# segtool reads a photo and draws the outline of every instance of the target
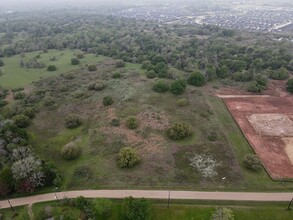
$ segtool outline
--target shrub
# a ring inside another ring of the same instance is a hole
[[[13,97],[14,95],[14,99],[19,100],[23,99],[27,96],[26,95],[24,92],[18,92],[14,93]]]
[[[246,91],[254,93],[259,93],[265,89],[266,87],[263,86],[259,84],[255,81],[251,83],[247,86]]]
[[[9,103],[5,100],[0,100],[0,108],[3,107]]]
[[[187,80],[187,83],[190,85],[199,86],[197,87],[202,86],[203,86],[205,82],[205,79],[203,75],[199,72],[194,72],[196,73],[191,74]]]
[[[112,76],[112,78],[121,78],[121,73],[117,72],[115,72]]]
[[[116,118],[115,118],[111,120],[110,124],[113,126],[119,126],[120,124],[120,120]]]
[[[192,131],[190,125],[187,124],[183,122],[176,122],[168,129],[167,133],[170,138],[174,140],[177,140],[186,138],[192,135]]]
[[[78,65],[80,62],[78,58],[72,58],[71,60],[71,64],[74,65]]]
[[[108,106],[113,104],[113,100],[111,96],[105,96],[103,99],[103,104],[104,106]]]
[[[183,107],[189,105],[189,104],[188,100],[184,99],[180,99],[177,101],[177,105],[181,107]]]
[[[25,128],[29,126],[30,122],[30,121],[29,117],[26,116],[22,114],[18,115],[17,115],[12,118],[13,121],[16,126],[20,128]]]
[[[98,215],[100,215],[104,217],[107,217],[111,215],[112,207],[112,201],[110,199],[104,198],[100,198],[96,200],[95,205],[95,209]]]
[[[293,93],[293,79],[289,79],[287,82],[287,90],[291,93]]]
[[[186,88],[186,82],[183,80],[178,80],[174,81],[171,85],[170,91],[174,94],[177,95],[183,94]]]
[[[94,64],[90,64],[92,65],[88,65],[88,71],[96,71],[97,70],[97,66]]]
[[[81,121],[79,117],[76,115],[70,114],[72,115],[68,115],[65,119],[65,126],[70,129],[72,129],[78,127],[80,124],[81,126]]]
[[[1,58],[0,61],[0,66],[4,66],[4,62]]]
[[[54,65],[50,65],[47,67],[47,71],[56,71],[57,69],[58,68]]]
[[[80,59],[84,58],[84,54],[83,53],[80,53],[76,54],[76,56],[79,60]]]
[[[122,217],[128,220],[144,220],[149,219],[151,211],[151,205],[149,201],[144,198],[136,199],[132,197],[128,197],[123,200],[121,211],[121,215],[124,216]]]
[[[166,81],[160,80],[153,85],[153,90],[159,93],[161,93],[165,92],[169,90],[169,85],[165,82]]]
[[[80,156],[80,154],[81,152],[79,147],[73,144],[69,144],[65,145],[62,149],[61,154],[63,158],[67,160],[71,160],[75,159]]]
[[[248,154],[244,156],[243,160],[244,166],[248,169],[255,171],[256,171],[260,170],[262,165],[261,162],[257,156],[257,155],[252,154]]]
[[[54,99],[50,96],[46,96],[44,99],[44,105],[48,107],[49,106],[51,106],[55,104],[55,103]]]
[[[115,67],[116,66],[118,68],[126,67],[125,66],[125,62],[121,60],[120,60],[116,61]]]
[[[101,91],[105,88],[105,84],[101,81],[95,81],[97,82],[93,82],[88,85],[88,90],[92,90]]]
[[[123,147],[119,152],[118,159],[118,163],[119,167],[123,168],[126,167],[132,167],[136,165],[140,160],[139,157],[134,149],[130,147]]]
[[[154,70],[147,71],[147,72],[146,76],[147,74],[147,78],[155,78],[156,76],[156,74]]]
[[[275,71],[271,71],[270,76],[271,79],[278,80],[284,80],[288,78],[289,77],[289,73],[288,73],[287,69],[283,68],[278,69],[280,70]]]
[[[129,129],[136,129],[138,126],[138,122],[137,118],[136,118],[132,116],[130,117],[128,117],[126,121],[126,124]]]
[[[28,107],[21,113],[30,118],[34,118],[35,114],[35,112],[34,108],[30,107]]]

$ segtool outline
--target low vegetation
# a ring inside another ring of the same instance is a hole
[[[137,153],[134,148],[128,147],[123,147],[119,152],[118,159],[118,163],[119,167],[123,168],[128,167],[132,167],[136,165],[140,160],[140,159]]]

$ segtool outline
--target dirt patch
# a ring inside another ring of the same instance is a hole
[[[289,137],[291,138],[285,138],[281,139],[285,142],[286,145],[285,150],[287,154],[287,155],[289,158],[293,166],[293,137]]]
[[[293,179],[293,168],[292,161],[289,157],[292,153],[291,147],[287,148],[288,143],[282,140],[282,136],[293,137],[292,125],[293,99],[292,97],[238,97],[222,98],[227,107],[244,134],[250,144],[261,160],[267,171],[273,179]]]
[[[249,122],[251,123],[257,132],[261,135],[271,136],[284,137],[288,137],[293,136],[293,122],[290,118],[289,116],[282,114],[254,114],[248,117]]]
[[[169,121],[166,115],[157,113],[155,112],[143,112],[138,115],[138,118],[142,127],[147,127],[158,130],[163,130],[167,129],[169,125]]]

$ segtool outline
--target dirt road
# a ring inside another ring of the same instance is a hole
[[[109,198],[116,198],[118,199],[126,197],[131,196],[138,198],[142,197],[150,199],[168,199],[169,191],[145,190],[86,190],[82,191],[74,191],[60,192],[56,193],[57,199],[54,193],[50,193],[26,197],[11,199],[10,202],[14,207],[17,206],[28,205],[40,202],[50,201],[58,199],[61,199],[65,197],[70,198],[75,198],[79,196],[83,196],[87,198],[96,198],[100,197]],[[177,191],[170,191],[170,199],[203,200],[219,200],[242,201],[290,201],[293,197],[293,192],[283,193],[264,193],[242,192],[219,192]],[[2,200],[4,201],[0,201],[0,208],[8,208],[9,204],[7,200]]]

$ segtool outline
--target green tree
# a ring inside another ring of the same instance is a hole
[[[227,208],[217,208],[215,213],[213,214],[211,219],[214,220],[234,220],[234,215],[232,210]]]
[[[243,163],[246,168],[254,171],[258,171],[260,170],[262,166],[261,162],[258,157],[257,155],[251,154],[246,154],[243,159]]]
[[[291,93],[293,93],[293,79],[289,79],[287,82],[287,90]]]
[[[65,122],[65,126],[70,129],[76,128],[77,127],[81,125],[81,121],[79,117],[77,115],[71,114],[67,116],[66,115]]]
[[[75,159],[80,156],[81,151],[79,147],[77,145],[73,144],[69,144],[65,145],[62,149],[61,152],[62,157],[67,160],[71,160]]]
[[[56,71],[57,69],[58,68],[54,65],[50,65],[47,67],[47,71]]]
[[[167,131],[168,136],[172,139],[175,140],[183,139],[188,137],[192,135],[192,131],[191,126],[183,122],[177,122],[173,124]]]
[[[113,100],[111,96],[105,96],[103,99],[103,105],[106,106],[112,105],[114,101]]]
[[[21,115],[17,115],[12,118],[13,121],[16,126],[20,128],[25,128],[29,126],[30,122],[30,118],[23,114],[19,114]]]
[[[175,80],[171,85],[170,91],[174,94],[177,95],[183,94],[186,89],[186,82],[183,80]]]
[[[194,72],[196,73],[191,74],[187,80],[187,83],[190,85],[198,86],[199,87],[204,85],[205,81],[205,79],[203,75],[199,72]]]
[[[71,64],[74,65],[78,65],[80,62],[78,58],[72,58],[71,60]]]
[[[104,198],[100,198],[96,200],[94,206],[95,204],[95,209],[97,214],[104,217],[107,217],[111,215],[112,207],[112,201],[110,199]]]
[[[165,82],[167,81],[160,80],[156,82],[153,86],[153,90],[159,93],[161,93],[165,92],[169,90],[169,85]]]
[[[151,213],[151,205],[149,201],[143,198],[137,199],[132,198],[134,197],[128,197],[123,200],[121,211],[121,214],[125,219],[130,220],[145,220],[149,218]]]
[[[131,116],[126,119],[126,124],[129,129],[136,129],[138,126],[139,125],[138,120],[136,117]]]
[[[136,165],[140,160],[140,159],[134,148],[128,147],[124,147],[119,151],[118,158],[118,166],[122,168],[127,167],[132,167]]]

